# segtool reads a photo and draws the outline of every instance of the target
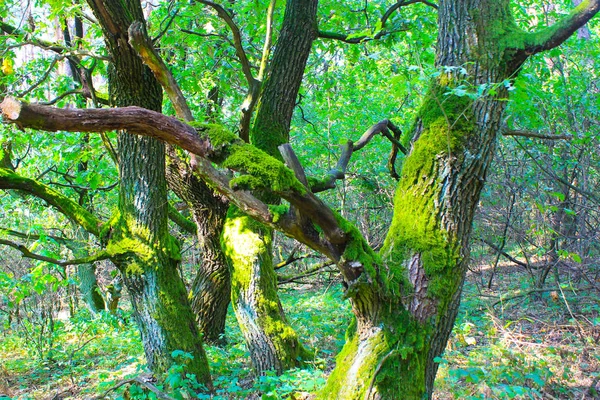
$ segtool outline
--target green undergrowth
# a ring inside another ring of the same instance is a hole
[[[445,353],[439,360],[440,365],[433,399],[547,399],[595,398],[588,389],[600,376],[600,351],[594,333],[600,325],[600,306],[591,294],[564,287],[565,299],[572,304],[577,297],[590,299],[580,302],[574,311],[578,321],[571,318],[563,302],[554,300],[550,293],[508,301],[492,309],[490,297],[526,289],[520,277],[505,279],[507,283],[482,297],[474,283],[475,277],[471,276],[465,286],[463,301],[453,333]],[[35,356],[34,343],[26,340],[21,330],[3,324],[0,334],[0,394],[10,395],[14,399],[48,399],[61,392],[64,399],[81,399],[101,395],[123,380],[147,373],[139,336],[129,312],[122,312],[117,316],[92,317],[86,310],[79,310],[74,317],[55,320],[53,346],[43,359]],[[298,287],[284,287],[279,291],[289,321],[306,347],[314,350],[316,359],[302,368],[294,369],[279,376],[272,374],[257,378],[252,371],[249,355],[232,312],[228,315],[226,335],[227,345],[222,347],[206,346],[207,353],[215,386],[215,395],[208,397],[191,377],[183,375],[181,365],[189,355],[181,351],[174,355],[177,362],[168,373],[166,382],[155,384],[174,398],[250,399],[292,399],[303,398],[299,393],[314,393],[323,387],[337,355],[344,344],[346,329],[350,322],[350,310],[338,283],[331,286],[305,290]],[[104,398],[155,398],[137,385],[124,385]],[[578,332],[577,323],[582,327],[582,335]]]

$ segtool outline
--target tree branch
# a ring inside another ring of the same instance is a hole
[[[22,256],[28,258],[46,262],[57,265],[64,266],[86,264],[108,259],[110,257],[107,252],[103,251],[91,256],[78,259],[70,260],[60,260],[49,257],[36,254],[32,252],[26,247],[17,243],[3,239],[0,239],[0,244],[8,246],[13,248],[21,252]]]
[[[273,16],[276,4],[276,0],[271,0],[269,6],[267,10],[266,31],[265,40],[264,44],[263,49],[259,71],[257,78],[258,81],[262,81],[265,75],[268,63],[271,47],[272,42],[273,20]]]
[[[566,134],[564,135],[548,135],[540,133],[534,131],[520,130],[514,130],[506,129],[508,130],[503,130],[502,135],[505,136],[514,136],[534,138],[549,140],[571,140],[575,136]]]
[[[151,69],[154,75],[167,93],[175,109],[178,116],[188,121],[193,121],[192,113],[178,84],[158,53],[154,48],[148,37],[143,24],[136,20],[129,28],[129,43],[142,59],[144,63]]]
[[[168,213],[169,219],[186,232],[192,234],[196,235],[197,231],[197,226],[191,221],[183,216],[173,205],[169,203],[168,206]]]
[[[0,228],[0,234],[4,234],[16,237],[23,239],[32,240],[39,240],[42,236],[42,235],[26,233],[21,232],[9,229]],[[64,243],[70,242],[75,245],[76,244],[80,246],[84,244],[76,240],[58,236],[48,235],[44,235],[44,236],[53,240],[57,242]]]
[[[20,126],[52,131],[65,130],[69,131],[98,132],[117,129],[127,129],[130,133],[153,137],[181,147],[199,156],[195,165],[199,174],[239,207],[242,211],[268,225],[276,228],[334,259],[340,256],[340,252],[349,239],[348,235],[340,227],[337,216],[325,203],[308,191],[280,161],[244,142],[233,134],[225,131],[222,127],[208,127],[196,129],[178,120],[156,112],[137,107],[128,107],[108,109],[91,109],[83,110],[59,109],[20,102],[8,96],[0,105],[5,119]],[[273,215],[265,204],[256,199],[250,192],[234,189],[228,177],[214,168],[210,161],[221,163],[228,160],[231,152],[239,152],[248,156],[235,157],[235,162],[225,163],[227,167],[252,177],[256,181],[265,183],[259,190],[268,190],[285,200],[295,207],[314,224],[320,227],[326,240],[308,235],[289,218],[282,218],[274,222]],[[275,176],[286,184],[278,185],[269,181]],[[215,144],[211,143],[210,134],[214,135]],[[267,163],[268,167],[257,165],[262,162]]]
[[[56,208],[67,217],[73,220],[84,229],[95,236],[99,236],[100,230],[103,223],[95,216],[75,202],[60,193],[41,183],[33,179],[23,177],[12,171],[4,168],[0,168],[0,189],[12,189],[21,190],[39,198],[44,200]]]
[[[396,147],[406,155],[407,151],[401,143],[390,134],[389,129],[399,133],[399,129],[393,124],[389,120],[385,119],[368,129],[355,144],[349,139],[346,144],[342,145],[342,151],[337,163],[336,167],[330,170],[325,178],[311,184],[312,193],[316,193],[335,188],[335,181],[345,179],[346,171],[351,157],[354,152],[360,150],[370,142],[376,134],[381,134],[392,142],[393,146],[398,146]]]
[[[318,32],[318,38],[338,40],[350,44],[356,44],[368,41],[381,39],[383,37],[387,35],[399,32],[405,31],[408,29],[404,28],[388,31],[384,30],[385,25],[394,12],[402,7],[417,3],[421,3],[436,9],[439,7],[434,3],[426,0],[402,0],[397,2],[389,8],[386,11],[380,19],[381,30],[373,36],[365,36],[353,37],[353,35],[322,31]]]
[[[4,118],[22,128],[24,127],[55,132],[60,130],[86,132],[102,132],[122,129],[126,128],[139,135],[153,137],[179,146],[201,156],[209,156],[213,153],[213,149],[208,138],[200,138],[194,128],[178,120],[150,110],[135,106],[109,109],[61,109],[22,102],[12,97],[7,97],[0,105]]]
[[[500,254],[515,264],[516,264],[525,268],[531,268],[528,264],[518,260],[511,256],[503,250],[491,242],[482,238],[478,238],[478,240],[487,245],[499,254]]]
[[[233,35],[235,50],[241,64],[243,73],[248,83],[249,87],[253,86],[255,82],[255,79],[252,74],[250,63],[242,44],[241,33],[230,14],[220,5],[208,0],[197,0],[201,3],[213,8],[217,13],[220,18],[224,20],[231,30]]]
[[[586,23],[600,11],[600,0],[586,0],[572,10],[571,13],[554,24],[540,31],[526,34],[525,44],[526,43],[524,51],[526,55],[532,55],[537,53],[555,48],[561,44]]]

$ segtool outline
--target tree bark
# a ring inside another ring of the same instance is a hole
[[[254,221],[233,207],[229,212],[223,233],[223,244],[225,253],[232,267],[232,302],[237,319],[246,340],[254,367],[260,375],[272,369],[278,372],[297,366],[311,354],[299,343],[297,335],[286,319],[277,294],[277,277],[274,270],[272,254],[272,229]],[[268,154],[281,160],[277,146],[289,141],[289,130],[297,96],[313,41],[316,37],[316,0],[304,1],[287,1],[283,24],[270,67],[270,72],[265,81],[258,102],[256,119],[250,133],[251,143]],[[263,193],[258,197],[268,203],[279,203],[278,197]]]
[[[526,33],[518,29],[512,18],[509,0],[442,0],[439,5],[439,33],[437,63],[441,71],[432,83],[414,125],[414,144],[404,163],[394,202],[394,218],[381,252],[375,254],[357,229],[330,209],[280,162],[219,127],[203,126],[196,129],[199,136],[194,137],[190,126],[156,113],[135,108],[111,112],[112,124],[134,128],[131,133],[156,135],[198,155],[197,172],[248,214],[269,227],[275,227],[336,261],[347,287],[346,292],[356,318],[348,334],[348,340],[323,391],[318,395],[322,398],[355,399],[359,398],[412,399],[430,398],[438,365],[436,361],[443,351],[456,316],[469,253],[467,247],[474,211],[491,162],[506,100],[505,80],[515,76],[523,62],[532,54],[558,46],[600,10],[600,0],[587,0],[561,20],[540,32]],[[6,99],[0,106],[7,120],[28,127],[56,130],[60,123],[47,115],[72,115],[68,110],[59,111]],[[263,231],[229,247],[228,257],[246,259],[245,264],[254,266],[258,251],[270,245],[270,234]],[[38,193],[66,212],[72,208],[58,203],[59,195],[4,169],[0,169],[0,187],[15,187]],[[249,229],[259,231],[263,228],[233,212],[226,229],[232,237]],[[97,111],[78,111],[80,122],[68,121],[70,129],[99,130],[104,127],[88,124]],[[291,207],[269,207],[250,192],[265,193],[287,200]],[[231,180],[213,167],[208,159],[240,173]],[[125,257],[139,257],[148,246],[138,239],[134,244],[138,252],[122,251]],[[485,84],[490,90],[477,97],[462,95],[465,83],[475,92]],[[251,287],[260,284],[252,274],[240,274],[239,281]],[[92,232],[97,221],[80,218]],[[279,305],[269,302],[272,311]],[[107,247],[114,255],[118,249]],[[133,111],[139,118],[129,118]],[[149,132],[140,129],[147,125]]]
[[[186,363],[186,372],[195,374],[199,382],[212,387],[207,360],[199,333],[187,297],[185,288],[177,269],[180,259],[180,249],[175,239],[169,235],[167,224],[168,214],[165,169],[165,144],[152,138],[139,137],[122,132],[118,138],[119,169],[120,183],[118,212],[111,223],[110,231],[106,232],[101,239],[107,243],[107,249],[123,276],[123,280],[130,294],[149,367],[157,374],[164,374],[173,362],[172,353],[176,350],[188,352],[194,357]],[[113,61],[109,74],[109,90],[112,104],[119,106],[138,105],[158,112],[161,108],[162,95],[160,86],[127,41],[127,30],[134,21],[144,21],[141,3],[136,0],[88,0],[89,4],[102,27],[106,44]]]
[[[356,281],[346,281],[355,294],[350,296],[356,318],[356,323],[319,398],[356,399],[360,398],[407,399],[431,398],[440,355],[445,347],[456,317],[469,255],[469,240],[473,216],[494,152],[508,94],[502,82],[514,78],[529,54],[557,46],[575,30],[574,22],[578,17],[571,14],[565,23],[547,30],[542,39],[520,31],[513,20],[508,0],[471,0],[461,1],[443,0],[439,2],[438,19],[439,29],[436,64],[443,72],[431,85],[414,125],[414,144],[411,152],[404,162],[401,178],[395,196],[393,221],[380,254],[383,267],[378,270],[379,285],[358,285]],[[466,81],[473,89],[482,84],[493,85],[498,93],[488,93],[476,99],[456,95],[453,89]],[[459,72],[465,67],[467,74]]]
[[[170,187],[189,207],[197,229],[197,233],[202,259],[193,281],[189,296],[192,309],[196,316],[199,328],[206,342],[218,344],[224,343],[225,323],[228,306],[230,302],[231,281],[230,272],[225,257],[221,248],[220,239],[228,206],[228,202],[226,198],[217,195],[202,181],[193,172],[191,167],[176,157],[170,157],[167,163],[167,179]]]

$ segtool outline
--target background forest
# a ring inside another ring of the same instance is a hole
[[[428,1],[321,1],[316,10],[319,37],[308,42],[306,65],[297,96],[291,98],[289,140],[308,177],[322,177],[337,166],[341,147],[350,139],[356,141],[373,125],[388,118],[395,129],[374,138],[354,155],[343,178],[319,196],[328,206],[356,226],[371,249],[381,250],[393,217],[394,194],[405,158],[402,149],[411,147],[411,133],[431,82],[450,75],[458,78],[449,95],[475,102],[486,96],[499,96],[506,105],[496,151],[479,201],[470,238],[471,257],[456,322],[439,364],[433,399],[545,399],[600,398],[600,357],[600,22],[593,18],[560,46],[529,57],[515,78],[473,86],[468,66],[437,66],[438,5]],[[240,271],[231,268],[233,303],[230,307],[229,271],[221,288],[207,289],[206,277],[218,276],[223,259],[213,253],[223,241],[199,222],[223,219],[228,208],[214,195],[214,208],[194,208],[195,197],[172,176],[185,176],[185,168],[175,162],[168,165],[168,229],[182,251],[173,276],[181,278],[203,337],[214,392],[208,394],[203,377],[188,373],[192,351],[174,346],[165,365],[158,357],[149,365],[140,335],[153,336],[136,321],[137,304],[126,274],[134,267],[117,265],[104,250],[103,233],[93,236],[60,205],[3,183],[13,173],[66,197],[102,221],[110,221],[127,193],[119,188],[119,163],[126,163],[116,148],[125,146],[115,130],[103,133],[45,132],[6,123],[0,124],[0,363],[0,399],[133,398],[225,398],[302,399],[324,388],[354,319],[342,273],[326,256],[280,233],[263,232],[277,290],[262,287],[275,309],[282,333],[295,352],[282,357],[278,347],[272,363],[252,346],[240,304]],[[167,93],[157,106],[165,115],[222,125],[246,138],[253,135],[250,121],[267,103],[252,86],[277,69],[277,40],[285,38],[285,1],[174,1],[141,2],[148,35],[182,92],[193,116],[186,116]],[[76,0],[22,1],[5,0],[0,5],[0,86],[2,95],[62,108],[79,109],[129,105],[114,96],[114,51],[94,7]],[[533,31],[559,21],[581,1],[510,1],[517,26]],[[167,154],[187,160],[178,148],[168,147]],[[214,310],[203,293],[214,294]],[[368,396],[385,357],[372,378]],[[231,249],[227,263],[237,261]],[[257,197],[270,198],[265,189]]]

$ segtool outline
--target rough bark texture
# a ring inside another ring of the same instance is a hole
[[[215,343],[222,343],[225,329],[225,322],[228,306],[230,302],[231,279],[229,270],[225,257],[221,248],[220,239],[229,202],[223,197],[217,196],[206,184],[193,174],[189,165],[185,164],[177,158],[171,156],[167,165],[167,178],[170,188],[188,205],[197,229],[198,240],[202,258],[202,262],[193,281],[189,296],[192,309],[196,315],[199,328],[206,342]]]
[[[473,216],[493,155],[507,96],[501,84],[505,79],[512,78],[523,61],[524,41],[512,18],[507,0],[471,0],[461,1],[441,0],[439,6],[439,32],[436,65],[450,68],[432,83],[414,126],[414,144],[410,155],[406,158],[395,197],[393,222],[380,255],[383,268],[376,270],[380,288],[354,281],[348,282],[354,294],[350,296],[357,322],[337,360],[337,364],[320,398],[356,399],[360,398],[413,399],[431,398],[438,365],[434,359],[442,354],[456,317],[469,254],[468,246]],[[498,95],[487,94],[476,100],[452,95],[451,90],[466,80],[475,87],[481,84],[497,85]],[[460,75],[460,67],[466,68],[467,75]]]
[[[231,209],[223,235],[224,249],[232,267],[232,301],[237,318],[249,348],[253,364],[259,374],[269,370],[281,371],[296,366],[309,355],[300,343],[296,334],[286,321],[277,293],[277,280],[273,265],[272,252],[272,230]],[[263,86],[257,109],[257,115],[250,134],[251,143],[268,154],[281,160],[277,146],[289,141],[290,124],[299,88],[301,84],[305,66],[316,34],[316,16],[317,0],[301,1],[287,1],[283,24],[270,67],[270,72]],[[262,193],[261,200],[271,203],[277,203],[279,198]]]
[[[600,0],[587,0],[554,25],[535,33],[523,33],[513,23],[508,0],[442,0],[439,5],[439,37],[437,65],[444,66],[426,96],[414,126],[414,144],[403,164],[402,177],[397,188],[392,225],[381,252],[375,253],[355,227],[336,214],[310,192],[281,162],[250,145],[218,126],[203,126],[195,128],[200,136],[190,142],[189,125],[180,125],[181,131],[173,128],[178,122],[163,116],[157,119],[168,123],[154,133],[199,155],[197,172],[248,214],[270,227],[275,227],[328,256],[337,263],[347,287],[346,293],[356,318],[347,335],[348,340],[320,397],[344,399],[373,398],[398,399],[431,398],[437,365],[435,358],[441,354],[455,319],[468,257],[467,245],[474,211],[492,158],[500,123],[506,102],[503,81],[514,76],[529,55],[558,45],[600,10]],[[269,264],[270,253],[262,251],[270,245],[270,231],[232,210],[225,231],[230,236],[227,257],[244,260],[234,281],[251,288],[261,286],[255,271],[270,272],[256,267]],[[18,176],[8,169],[0,169],[0,188],[17,188],[36,194],[77,218],[91,232],[98,229],[98,221],[39,183]],[[146,238],[157,236],[138,228],[134,237],[122,229],[113,229],[108,246],[113,255],[121,255],[132,273],[145,265],[144,254],[156,255]],[[26,126],[54,130],[58,124],[44,116],[58,112],[22,104],[13,99],[6,99],[0,106],[7,120]],[[482,83],[495,89],[475,99],[458,95],[452,90],[466,81],[478,89]],[[288,201],[292,207],[268,207],[249,191],[277,196]],[[204,157],[241,173],[230,179],[220,173]],[[79,126],[89,129],[86,117],[95,113],[81,111]],[[258,304],[266,304],[275,316],[279,303],[263,300]],[[272,342],[260,342],[264,349],[278,349]],[[132,126],[155,125],[138,119]],[[279,323],[266,326],[286,332]],[[138,226],[131,221],[120,218],[132,229]],[[162,282],[174,277],[163,274],[158,277]],[[173,249],[167,242],[162,241],[163,249]],[[120,111],[108,114],[119,120]],[[249,310],[252,321],[261,320]],[[160,115],[147,111],[146,116]]]
[[[131,297],[148,364],[155,373],[162,374],[174,363],[171,355],[174,350],[187,351],[195,357],[186,364],[187,372],[196,374],[199,382],[211,387],[208,365],[196,323],[187,298],[186,291],[177,269],[181,257],[178,243],[169,235],[167,227],[168,210],[165,170],[165,144],[152,138],[142,137],[121,133],[118,139],[120,188],[119,195],[119,209],[112,222],[109,230],[102,235],[113,260],[120,270]],[[150,71],[144,65],[127,41],[127,30],[133,21],[143,21],[143,13],[139,1],[89,0],[90,6],[102,26],[106,43],[113,60],[109,77],[109,88],[112,104],[119,106],[138,105],[158,112],[161,108],[162,98],[161,88]]]

